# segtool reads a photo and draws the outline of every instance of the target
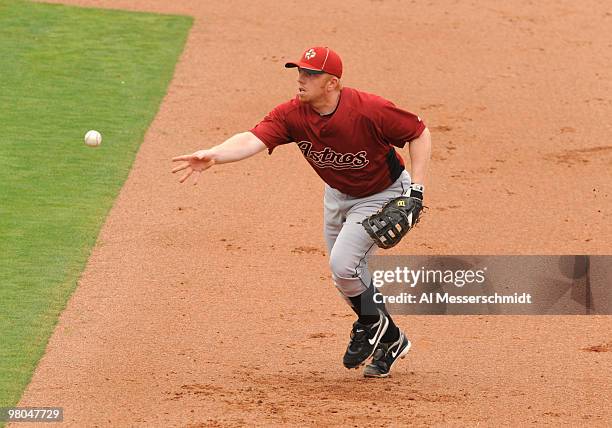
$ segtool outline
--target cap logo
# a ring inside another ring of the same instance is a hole
[[[315,57],[316,55],[316,54],[315,50],[311,48],[306,52],[305,52],[304,56],[306,60],[310,60],[310,59]]]

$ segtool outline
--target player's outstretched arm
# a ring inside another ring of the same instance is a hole
[[[265,144],[251,132],[242,132],[231,137],[222,143],[209,149],[200,150],[188,155],[177,156],[171,160],[174,162],[185,162],[171,170],[175,173],[180,171],[187,170],[185,174],[178,180],[182,183],[195,173],[193,185],[197,184],[199,174],[214,165],[239,161],[254,155],[266,149]]]

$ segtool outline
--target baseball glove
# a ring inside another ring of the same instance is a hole
[[[422,191],[416,193],[413,189],[410,196],[401,196],[388,201],[377,213],[370,216],[363,220],[361,224],[369,235],[380,248],[387,249],[397,245],[408,232],[413,227],[419,222],[422,209],[423,211],[422,196]]]

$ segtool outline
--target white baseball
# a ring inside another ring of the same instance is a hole
[[[96,147],[100,145],[102,141],[102,137],[100,133],[98,131],[94,130],[90,130],[85,134],[84,141],[86,145],[92,147]]]

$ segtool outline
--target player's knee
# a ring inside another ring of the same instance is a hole
[[[334,276],[333,279],[335,286],[341,294],[347,298],[357,296],[363,293],[366,289],[362,282],[357,278],[340,278]],[[350,300],[346,300],[350,303]]]
[[[330,255],[329,266],[333,276],[340,278],[344,278],[348,279],[353,278],[357,278],[358,275],[354,266],[351,266],[351,260],[345,256],[340,252],[332,251]]]
[[[355,262],[350,258],[346,257],[342,252],[338,252],[332,251],[330,255],[329,265],[334,283],[337,288],[344,296],[351,297],[361,294],[365,289],[365,287],[357,269],[353,266]]]

